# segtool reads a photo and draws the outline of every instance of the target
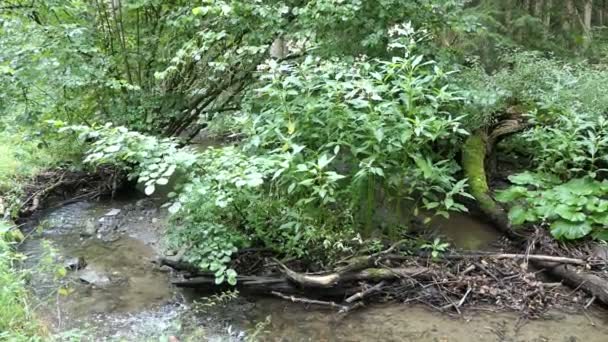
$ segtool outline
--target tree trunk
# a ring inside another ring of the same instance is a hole
[[[592,20],[593,8],[593,0],[587,0],[585,1],[584,10],[584,26],[585,32],[589,39],[590,37],[591,39]]]
[[[566,0],[565,7],[565,17],[563,21],[563,30],[567,32],[569,32],[574,26],[574,24],[576,21],[575,15],[576,16],[573,0]]]
[[[524,12],[529,13],[530,10],[531,0],[524,0],[523,4],[523,8]]]
[[[504,8],[505,14],[505,25],[507,28],[508,33],[511,34],[513,33],[513,27],[512,23],[513,19],[513,0],[506,0],[505,3],[505,10]]]
[[[583,26],[585,31],[585,35],[584,48],[587,49],[591,44],[592,36],[591,25],[591,21],[593,17],[593,0],[586,0],[585,3],[585,9],[583,19]]]
[[[544,24],[546,31],[549,31],[551,27],[551,17],[553,4],[553,0],[547,0],[545,7],[544,18]]]
[[[542,18],[543,16],[543,10],[544,0],[536,0],[535,2],[534,11],[534,15],[539,18]]]

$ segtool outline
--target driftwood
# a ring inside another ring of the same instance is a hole
[[[332,301],[324,301],[305,298],[301,298],[293,296],[289,296],[275,291],[273,291],[270,293],[280,298],[288,300],[295,303],[301,303],[326,306],[339,309],[342,313],[350,309],[348,306],[338,304]]]

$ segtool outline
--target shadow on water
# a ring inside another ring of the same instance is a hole
[[[275,299],[241,297],[226,304],[209,307],[202,311],[193,310],[193,300],[201,300],[200,296],[170,286],[168,276],[150,262],[159,252],[159,237],[166,226],[166,214],[156,209],[155,204],[133,199],[122,201],[91,203],[77,203],[45,213],[41,219],[47,227],[42,234],[34,234],[22,247],[22,252],[30,256],[30,265],[43,255],[42,240],[49,240],[63,258],[83,256],[88,264],[84,270],[70,272],[63,281],[74,291],[67,297],[53,295],[58,285],[46,286],[43,274],[35,275],[32,284],[36,295],[42,303],[39,312],[56,331],[74,328],[86,329],[88,341],[120,340],[133,341],[159,341],[159,336],[177,335],[183,341],[243,341],[246,331],[258,330],[257,340],[268,341],[579,341],[608,341],[608,313],[592,309],[587,316],[557,313],[545,320],[537,320],[521,325],[517,313],[494,313],[464,308],[462,316],[456,318],[430,311],[426,307],[399,304],[375,305],[355,311],[345,317],[322,308],[304,306]],[[437,219],[431,225],[456,246],[466,249],[488,248],[498,237],[489,227],[465,215],[455,214],[449,220]],[[120,209],[121,222],[116,229],[120,233],[116,239],[106,241],[98,236],[84,237],[80,235],[89,220],[99,221],[113,209]],[[110,282],[106,284],[85,284],[80,279],[82,271],[92,270],[102,277],[107,276]],[[259,325],[269,317],[268,325]]]

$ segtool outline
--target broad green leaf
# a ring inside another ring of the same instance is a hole
[[[559,187],[568,191],[574,194],[581,195],[589,195],[593,193],[597,190],[600,190],[600,186],[595,181],[588,177],[580,178],[573,179],[566,183],[560,186]]]
[[[562,204],[559,205],[555,207],[555,212],[561,217],[569,221],[573,221],[575,222],[580,221],[584,221],[586,217],[587,216],[583,213],[577,210],[577,208]]]
[[[520,225],[524,223],[528,218],[528,213],[526,209],[522,206],[518,205],[515,206],[510,209],[508,216],[512,224],[516,225]]]
[[[499,191],[498,190],[495,196],[496,200],[503,203],[508,203],[525,197],[529,195],[529,191],[525,187],[519,186],[513,186],[505,190]]]
[[[155,187],[152,183],[151,185],[146,186],[144,190],[144,193],[149,196],[153,194],[155,191]]]
[[[592,230],[591,225],[587,222],[574,222],[563,220],[557,220],[551,224],[551,233],[555,238],[560,239],[572,240],[581,238],[587,236]]]
[[[335,157],[333,157],[329,158],[326,154],[322,154],[318,159],[317,164],[319,168],[319,169],[323,169],[332,162]]]
[[[174,202],[173,202],[171,206],[168,209],[168,211],[172,214],[174,214],[178,212],[181,208],[181,203],[178,201]]]
[[[532,172],[527,171],[525,172],[509,176],[508,179],[513,183],[519,185],[533,185],[539,187],[543,185],[544,181],[542,177],[539,174]]]
[[[106,147],[104,150],[104,152],[109,153],[114,153],[120,150],[121,149],[121,145],[113,145]]]

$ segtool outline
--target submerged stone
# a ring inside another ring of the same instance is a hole
[[[85,237],[89,237],[94,236],[97,232],[97,227],[93,221],[91,220],[87,220],[87,221],[85,224],[84,228],[80,233],[81,236]]]
[[[107,286],[111,284],[111,279],[105,274],[96,270],[92,269],[84,269],[79,275],[79,279],[84,282],[98,287],[103,287]]]

